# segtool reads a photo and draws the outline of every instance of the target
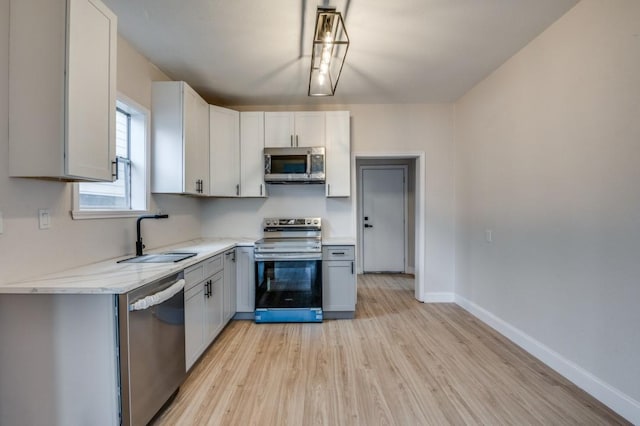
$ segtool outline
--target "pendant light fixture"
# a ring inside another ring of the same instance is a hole
[[[337,12],[335,8],[318,7],[317,12],[313,43],[308,94],[310,96],[333,96],[339,79],[349,45],[349,40],[341,13]]]

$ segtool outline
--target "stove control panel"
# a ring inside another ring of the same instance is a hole
[[[321,218],[317,217],[315,218],[265,218],[263,222],[265,228],[275,227],[284,228],[313,227],[321,228]]]

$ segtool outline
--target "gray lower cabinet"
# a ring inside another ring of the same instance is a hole
[[[351,318],[354,316],[356,303],[356,282],[355,259],[355,251],[354,246],[339,246],[323,246],[323,310],[325,314],[325,318]]]
[[[228,322],[233,317],[236,312],[237,299],[236,270],[236,249],[234,248],[224,253],[224,304],[223,311],[224,323]]]
[[[237,274],[236,279],[237,285],[236,304],[236,319],[253,319],[255,306],[255,272],[254,247],[236,247],[236,270]]]
[[[224,300],[224,270],[223,255],[218,255],[185,269],[185,357],[186,367],[188,371],[195,362],[211,343],[224,326],[223,308]]]

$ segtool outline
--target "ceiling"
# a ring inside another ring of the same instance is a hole
[[[321,0],[103,0],[118,16],[119,33],[173,79],[186,81],[209,102],[224,105],[276,105],[386,103],[434,103],[455,101],[576,4],[578,0],[335,0],[329,2]],[[307,97],[311,46],[317,5],[335,6],[344,15],[346,28],[351,42],[335,97]]]

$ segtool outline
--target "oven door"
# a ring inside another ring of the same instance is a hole
[[[256,309],[322,308],[322,262],[321,258],[296,259],[291,257],[282,256],[256,258],[256,281],[255,304]]]

